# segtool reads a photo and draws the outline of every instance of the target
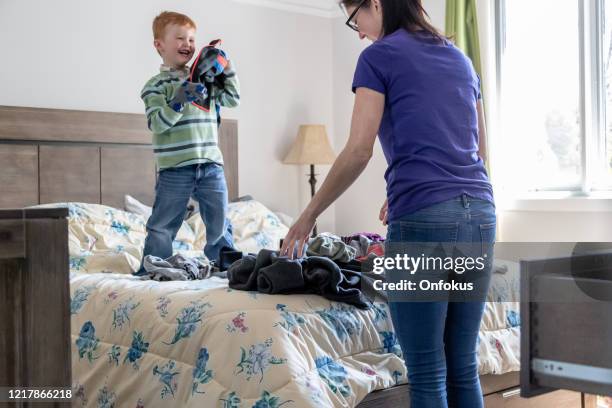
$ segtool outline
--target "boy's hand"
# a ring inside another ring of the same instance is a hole
[[[207,91],[203,84],[184,81],[177,89],[175,95],[171,101],[170,99],[169,105],[173,110],[177,112],[181,112],[184,108],[184,104],[189,103],[201,99],[205,99],[207,96]]]

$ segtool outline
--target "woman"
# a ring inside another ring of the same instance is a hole
[[[375,139],[378,134],[388,165],[385,177],[387,184],[387,198],[380,212],[380,218],[388,227],[386,257],[394,257],[397,253],[420,256],[403,243],[442,242],[467,243],[479,249],[473,254],[491,258],[496,219],[492,190],[484,165],[485,139],[479,79],[469,59],[445,38],[428,22],[420,0],[343,0],[341,4],[349,16],[346,24],[374,43],[360,54],[353,81],[353,90],[356,95],[349,139],[333,166],[321,188],[292,227],[284,241],[281,253],[300,256],[317,217],[351,185],[365,168],[372,155]],[[476,344],[484,307],[484,299],[469,302],[429,301],[389,301],[391,315],[408,370],[412,407],[483,407],[483,402],[477,370]],[[487,288],[491,269],[489,260],[482,275]]]

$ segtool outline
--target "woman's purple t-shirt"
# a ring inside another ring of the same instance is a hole
[[[401,29],[375,42],[362,52],[358,61],[353,82],[353,92],[362,86],[385,94],[385,108],[379,131],[379,137],[388,166],[385,174],[389,210],[387,218],[391,221],[427,206],[457,197],[463,194],[493,202],[493,194],[483,161],[478,155],[478,127],[477,102],[480,97],[480,81],[469,58],[449,41],[441,42],[425,31],[413,33]]]

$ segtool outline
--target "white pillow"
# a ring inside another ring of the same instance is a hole
[[[90,273],[103,272],[124,273],[128,274],[137,270],[140,265],[146,232],[146,219],[141,215],[107,206],[96,204],[72,202],[68,203],[57,203],[42,205],[37,207],[49,207],[66,206],[69,210],[68,220],[70,267],[71,272],[85,272]],[[195,236],[188,224],[184,222],[176,237],[173,246],[175,251],[193,251]]]
[[[227,216],[233,227],[234,246],[241,251],[245,252],[256,253],[263,249],[278,249],[280,240],[286,236],[288,229],[280,220],[277,215],[272,212],[261,203],[255,200],[242,201],[229,203]],[[205,244],[206,240],[205,233],[205,227],[199,214],[195,214],[186,221],[193,230],[195,237],[194,248],[202,248]]]
[[[66,206],[69,210],[68,222],[69,254],[70,272],[76,272],[95,273],[100,272],[131,273],[139,267],[143,244],[146,233],[145,223],[142,216],[104,205],[74,202],[46,204],[38,207],[49,207]]]
[[[288,226],[292,226],[293,224],[294,218],[282,212],[277,211],[275,212],[274,212],[282,223],[283,225]]]
[[[149,218],[152,212],[152,207],[146,205],[142,203],[133,197],[129,195],[125,195],[124,202],[125,210],[132,213],[137,214],[142,216],[145,220]]]

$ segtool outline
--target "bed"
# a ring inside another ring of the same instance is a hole
[[[377,302],[371,310],[363,311],[313,295],[285,296],[233,291],[218,277],[196,282],[149,282],[129,275],[139,259],[138,249],[144,236],[144,218],[122,210],[126,193],[147,204],[152,203],[155,167],[144,115],[9,107],[0,107],[0,158],[5,167],[0,175],[0,208],[60,203],[69,207],[72,380],[77,406],[241,406],[350,407],[409,406],[406,373],[385,303]],[[498,301],[509,291],[518,291],[518,274],[511,271],[517,266],[506,262],[506,269],[500,264],[479,337],[479,367],[483,392],[495,407],[512,398],[517,398],[519,361],[518,304]],[[236,233],[246,251],[273,246],[286,229],[260,202],[237,202],[232,209],[233,223],[242,224]],[[223,152],[230,199],[238,198],[238,122],[224,119],[220,131],[220,146]],[[185,221],[174,248],[196,257],[202,242],[202,227],[195,219]]]

